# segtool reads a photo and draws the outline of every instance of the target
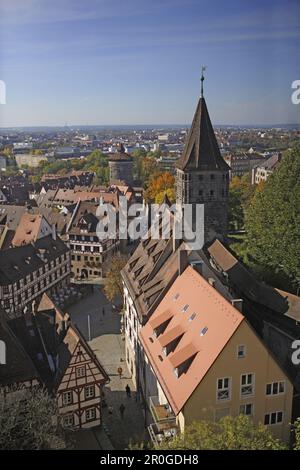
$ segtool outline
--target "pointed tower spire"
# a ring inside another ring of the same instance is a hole
[[[194,116],[183,153],[177,164],[177,168],[184,170],[215,170],[220,169],[225,171],[229,169],[228,165],[221,156],[219,148],[211,122],[205,100],[203,96],[203,85],[204,77],[203,73],[206,68],[202,66],[201,85],[201,95]]]

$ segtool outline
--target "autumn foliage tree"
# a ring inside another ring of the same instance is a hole
[[[107,274],[106,281],[104,288],[104,293],[108,300],[112,302],[116,298],[119,296],[122,298],[123,296],[123,288],[122,284],[121,271],[125,265],[128,259],[128,257],[124,255],[118,254],[113,257],[110,263],[110,268]]]
[[[160,204],[163,200],[166,194],[171,203],[175,201],[175,191],[174,187],[175,183],[175,178],[171,173],[167,172],[161,172],[156,174],[150,179],[148,187],[145,194],[145,198],[147,202]]]

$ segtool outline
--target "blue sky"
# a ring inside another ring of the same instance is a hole
[[[0,79],[7,83],[7,105],[0,105],[0,126],[96,124],[127,124],[190,123],[200,91],[200,70],[202,64],[206,65],[205,95],[212,119],[215,124],[268,124],[300,122],[300,105],[291,104],[291,82],[300,78],[300,5],[299,0],[70,0],[0,0]]]

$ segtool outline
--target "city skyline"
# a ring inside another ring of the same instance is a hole
[[[7,89],[7,104],[0,107],[0,127],[10,127],[98,125],[190,125],[195,101],[200,94],[201,64],[206,65],[205,96],[209,106],[213,122],[217,125],[271,125],[299,123],[299,107],[291,103],[291,83],[300,77],[300,70],[296,59],[300,43],[300,30],[298,24],[300,8],[295,1],[255,1],[242,3],[235,1],[223,2],[164,0],[149,2],[131,0],[127,2],[90,0],[83,5],[77,1],[49,2],[30,0],[26,2],[0,0],[1,18],[0,79],[5,81]]]

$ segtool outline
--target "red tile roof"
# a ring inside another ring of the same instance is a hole
[[[140,339],[161,386],[174,412],[177,415],[202,380],[240,324],[244,319],[243,315],[237,310],[232,305],[192,267],[188,266],[181,276],[177,278],[146,324],[140,331]],[[157,332],[157,337],[153,329],[171,318],[163,333]],[[163,348],[174,341],[167,355],[164,354]]]

